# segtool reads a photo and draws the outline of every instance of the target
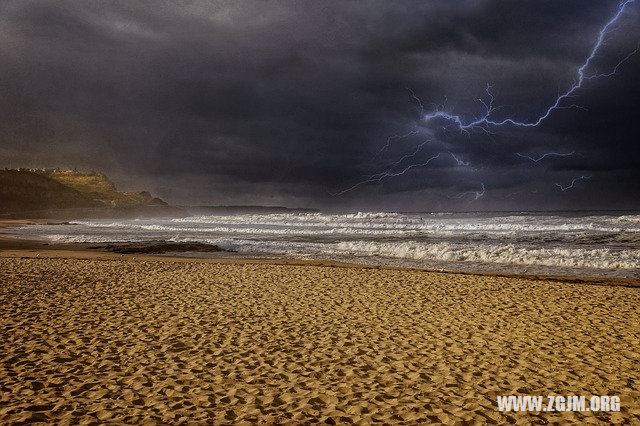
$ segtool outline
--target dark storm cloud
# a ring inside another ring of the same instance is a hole
[[[429,111],[436,105],[470,116],[482,113],[477,98],[484,96],[485,84],[492,83],[499,116],[527,120],[537,116],[558,93],[573,82],[576,69],[588,53],[601,26],[616,9],[618,2],[544,1],[377,1],[356,2],[232,1],[137,2],[123,1],[5,1],[0,4],[0,160],[7,166],[76,166],[101,169],[128,186],[145,186],[177,203],[274,203],[340,208],[386,209],[617,208],[640,207],[636,182],[640,176],[639,150],[635,141],[635,120],[638,113],[640,56],[629,59],[614,77],[587,82],[573,101],[586,109],[557,110],[542,126],[534,129],[501,128],[464,134],[420,122],[420,108],[407,89],[413,90]],[[592,69],[607,70],[636,47],[640,34],[638,23],[640,5],[633,4],[612,33]],[[429,138],[415,158],[418,163],[438,153],[442,155],[427,166],[409,170],[404,176],[362,186],[341,196],[329,196],[360,181],[363,175],[381,172]],[[549,151],[576,153],[533,164],[515,153],[536,156]],[[566,184],[580,175],[592,176],[574,191],[560,192],[554,183]],[[389,136],[418,131],[417,135],[393,140],[387,152],[378,154]],[[484,183],[486,196],[474,200]],[[470,165],[460,167],[452,155]]]

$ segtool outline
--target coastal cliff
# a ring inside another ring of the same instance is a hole
[[[115,185],[106,175],[96,172],[82,172],[75,170],[53,169],[33,169],[22,168],[0,170],[0,214],[30,217],[63,217],[86,216],[92,217],[168,215],[181,215],[182,210],[169,206],[165,201],[153,196],[148,191],[130,192],[118,191]]]

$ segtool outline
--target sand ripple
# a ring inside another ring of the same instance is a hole
[[[611,422],[640,422],[640,289],[482,276],[456,275],[397,270],[258,264],[224,264],[205,262],[0,258],[0,424],[24,421],[138,423],[144,422],[287,423],[327,422],[336,423],[517,423],[573,421],[582,423]],[[623,413],[498,413],[495,398],[499,394],[621,395]]]

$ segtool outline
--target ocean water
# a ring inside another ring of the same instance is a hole
[[[175,219],[98,220],[75,221],[68,225],[39,225],[22,228],[17,231],[28,237],[42,237],[55,242],[90,242],[94,243],[157,240],[210,243],[235,252],[234,256],[341,260],[366,264],[381,264],[445,270],[613,277],[640,277],[640,214],[582,213],[380,213],[341,214],[303,213],[194,216]]]

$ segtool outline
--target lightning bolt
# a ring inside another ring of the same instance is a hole
[[[562,184],[558,183],[554,184],[563,192],[564,192],[575,187],[576,182],[583,180],[587,180],[591,178],[591,176],[584,176],[584,175],[579,177],[572,180],[571,184],[567,186],[563,186]]]
[[[472,129],[484,129],[488,126],[500,126],[511,125],[521,127],[536,127],[549,117],[554,110],[564,108],[576,107],[576,105],[562,106],[563,101],[574,96],[575,92],[583,86],[583,81],[615,74],[619,67],[638,51],[638,48],[618,63],[612,72],[607,74],[595,74],[588,77],[585,72],[604,43],[605,37],[623,13],[628,5],[635,2],[635,0],[625,0],[620,3],[617,11],[601,29],[587,57],[577,70],[577,77],[574,83],[563,93],[559,94],[547,109],[533,121],[517,121],[511,118],[499,120],[490,117],[498,109],[493,107],[494,97],[490,91],[491,86],[487,85],[486,92],[490,101],[477,100],[484,105],[484,113],[479,117],[470,121],[465,120],[462,116],[448,113],[444,111],[438,110],[423,116],[423,120],[427,122],[437,119],[442,119],[453,123],[462,131],[468,131]]]
[[[385,152],[385,151],[389,149],[391,141],[397,139],[403,139],[419,133],[418,131],[412,131],[402,135],[393,135],[387,138],[386,144],[383,147],[379,152],[379,154],[381,154]]]
[[[466,167],[470,165],[470,162],[466,162],[460,159],[454,154],[451,152],[449,152],[449,153],[456,162],[458,166],[462,166]]]
[[[411,96],[415,101],[418,106],[419,106],[421,115],[424,114],[424,107],[422,102],[420,98],[416,95],[414,91],[409,88],[407,88],[407,89],[411,95]]]
[[[512,118],[497,119],[493,118],[493,114],[502,107],[494,107],[495,97],[491,91],[492,86],[488,83],[485,89],[486,99],[475,99],[483,106],[484,112],[478,117],[468,120],[462,116],[444,111],[444,106],[440,107],[436,106],[433,112],[421,116],[422,121],[428,123],[438,119],[446,121],[455,126],[462,132],[468,133],[472,130],[480,130],[491,135],[488,127],[497,127],[509,125],[519,127],[537,127],[547,119],[555,110],[571,108],[584,108],[575,104],[566,105],[564,101],[573,97],[586,81],[598,78],[613,76],[623,64],[640,51],[640,44],[630,53],[618,62],[614,68],[608,73],[604,73],[588,75],[586,73],[592,62],[605,42],[605,38],[623,14],[625,9],[636,0],[625,0],[620,3],[616,12],[601,28],[584,62],[578,67],[574,83],[562,93],[559,91],[554,101],[536,118],[529,121],[519,121]],[[427,140],[416,147],[414,153],[405,155],[391,165],[389,170],[373,175],[365,176],[365,179],[344,190],[330,195],[341,195],[351,191],[367,183],[378,182],[405,174],[409,170],[413,168],[424,167],[441,155],[440,153],[430,158],[425,162],[412,164],[400,171],[395,172],[391,170],[407,159],[415,157]],[[550,152],[538,157],[529,156],[518,153],[516,155],[530,160],[536,163],[550,156],[570,156],[575,152],[565,153]],[[378,154],[386,152],[389,148],[392,140],[401,139],[418,134],[418,129],[404,134],[390,136]],[[568,187],[555,183],[563,192],[574,187],[577,181],[590,178],[590,176],[582,176],[573,180]],[[414,92],[408,89],[421,111],[424,111],[423,103]],[[459,166],[468,166],[469,162],[464,162],[449,152]],[[481,192],[472,192],[477,199],[483,196],[486,190],[483,183]]]
[[[587,79],[595,79],[605,77],[610,77],[617,74],[619,68],[632,57],[638,53],[640,49],[640,44],[638,44],[636,48],[616,64],[616,65],[611,72],[607,73],[595,74],[591,76],[584,78]]]
[[[486,191],[484,183],[481,183],[481,190],[479,191],[469,191],[458,194],[454,196],[450,196],[447,198],[458,199],[462,198],[468,195],[472,195],[474,196],[474,200],[478,200],[478,199],[483,197]]]
[[[405,160],[411,158],[413,158],[419,153],[423,146],[431,141],[432,140],[428,139],[417,145],[414,152],[411,154],[407,154],[402,157],[398,160],[392,163],[392,167],[395,166],[399,165],[401,163]]]
[[[571,156],[575,153],[573,150],[572,152],[566,153],[559,153],[553,152],[545,153],[539,157],[535,158],[530,156],[524,155],[520,153],[516,153],[516,156],[531,160],[533,162],[537,163],[547,157],[552,156],[559,156],[563,157],[567,156]]]
[[[346,189],[335,193],[330,193],[330,195],[335,196],[342,195],[355,189],[365,184],[375,182],[379,183],[390,178],[397,177],[403,175],[410,170],[414,168],[425,167],[434,160],[440,157],[441,153],[438,153],[425,161],[421,163],[410,164],[403,169],[395,172],[390,170],[380,173],[376,175],[373,175],[366,179],[361,181]]]

